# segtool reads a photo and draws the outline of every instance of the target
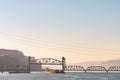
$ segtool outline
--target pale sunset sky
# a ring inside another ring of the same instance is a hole
[[[120,59],[120,0],[0,0],[0,48],[3,49],[16,49],[22,51],[25,55],[30,56],[34,56],[37,58],[49,57],[56,58],[61,58],[62,56],[66,57],[67,63],[76,63],[90,61],[104,61],[109,60]]]

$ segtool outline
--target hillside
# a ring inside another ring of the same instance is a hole
[[[13,65],[26,65],[27,64],[27,60],[22,52],[21,52],[17,50],[12,50],[0,49],[0,65],[12,66]]]

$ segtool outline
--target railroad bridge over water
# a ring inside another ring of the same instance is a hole
[[[65,71],[82,71],[86,73],[86,72],[95,71],[104,71],[108,73],[110,71],[120,71],[120,66],[110,66],[108,69],[102,66],[90,66],[85,69],[84,67],[80,66],[72,65],[74,66],[66,66]]]
[[[1,72],[5,71],[9,71],[7,72],[12,71],[20,71],[25,72],[23,71],[28,72],[32,71],[30,70],[30,66],[31,64],[44,65],[61,65],[62,66],[62,70],[67,71],[79,71],[84,72],[87,73],[85,72],[96,71],[103,71],[108,73],[110,71],[120,71],[120,66],[111,66],[108,68],[101,66],[90,66],[86,68],[83,67],[78,65],[71,65],[67,66],[66,64],[66,60],[65,57],[61,57],[63,58],[60,60],[55,59],[51,58],[41,58],[37,59],[37,63],[31,63],[30,58],[30,56],[28,60],[29,64],[26,66],[20,66],[16,65],[12,66],[9,67],[4,65],[0,65],[0,70]]]
[[[84,66],[75,65],[71,65],[67,66],[66,64],[66,60],[63,56],[62,59],[63,60],[59,60],[51,58],[42,58],[38,59],[38,63],[40,63],[42,65],[62,65],[62,70],[67,71],[81,71],[87,73],[85,72],[96,71],[103,71],[108,73],[110,71],[120,71],[120,66],[111,66],[108,68],[107,68],[103,66],[89,66],[86,68],[82,67]]]

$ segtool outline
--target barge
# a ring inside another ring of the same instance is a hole
[[[44,71],[47,73],[65,73],[65,71],[63,70],[56,70],[52,69],[48,69]]]

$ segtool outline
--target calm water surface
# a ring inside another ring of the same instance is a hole
[[[39,72],[41,73],[37,73],[25,74],[11,74],[3,73],[5,74],[0,74],[0,80],[120,80],[120,73],[107,73],[109,74],[103,73],[88,73],[84,74],[86,73],[72,72],[68,72],[64,74],[53,74],[45,73]]]

